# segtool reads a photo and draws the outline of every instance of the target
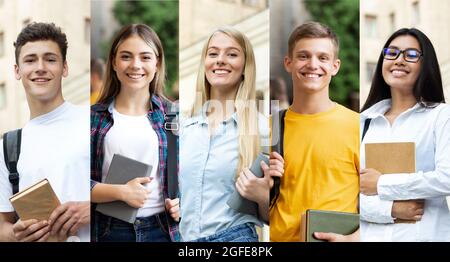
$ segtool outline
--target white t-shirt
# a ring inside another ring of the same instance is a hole
[[[131,116],[122,114],[112,108],[112,116],[115,122],[106,135],[104,142],[104,157],[102,169],[102,183],[106,176],[114,154],[118,154],[144,163],[152,166],[151,175],[152,181],[144,185],[146,188],[151,190],[150,196],[144,204],[144,207],[138,209],[137,217],[148,217],[160,213],[164,211],[164,201],[160,185],[160,178],[158,170],[159,164],[159,144],[157,134],[153,129],[147,115],[137,116]]]
[[[416,147],[416,172],[408,174],[386,174],[379,178],[377,188],[378,195],[370,196],[360,195],[361,231],[361,241],[450,241],[450,214],[445,197],[450,195],[450,104],[441,104],[433,108],[423,108],[418,104],[402,113],[397,117],[391,126],[384,114],[391,106],[391,100],[387,99],[379,102],[368,109],[361,114],[361,133],[366,119],[371,118],[370,126],[361,145],[361,169],[365,168],[365,153],[364,149],[366,143],[388,142],[414,142]],[[413,224],[403,223],[394,223],[391,213],[394,200],[408,200],[411,199],[425,199],[424,208],[424,214],[421,220]]]
[[[59,199],[61,203],[72,201],[90,201],[90,169],[89,108],[77,106],[65,102],[52,111],[31,120],[23,127],[22,134],[21,151],[17,167],[20,176],[19,191],[37,182],[42,179],[47,178]],[[14,210],[8,198],[12,195],[12,186],[8,179],[9,173],[4,162],[3,150],[0,150],[0,212],[13,212]],[[77,234],[81,241],[90,241],[90,225],[80,228]]]

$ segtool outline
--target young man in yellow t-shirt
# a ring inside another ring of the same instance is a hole
[[[308,22],[296,28],[290,36],[288,44],[288,54],[284,59],[285,70],[290,73],[293,81],[293,103],[287,111],[284,120],[284,175],[281,181],[277,197],[270,210],[270,237],[272,241],[300,241],[300,232],[301,216],[309,209],[327,210],[357,213],[359,185],[359,115],[329,99],[329,86],[332,77],[338,73],[340,66],[340,62],[338,58],[339,42],[334,32],[326,26],[315,22]],[[354,235],[344,236],[331,233],[319,233],[314,237],[332,241],[345,241],[358,240],[358,231]]]

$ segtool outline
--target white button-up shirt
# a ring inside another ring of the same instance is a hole
[[[391,106],[391,99],[386,99],[372,106],[361,114],[361,133],[367,117],[372,119],[368,130],[361,144],[361,167],[365,169],[365,154],[364,149],[366,143],[395,142],[414,142],[416,149],[416,172],[408,174],[390,174],[384,175],[379,178],[377,187],[378,195],[370,196],[360,195],[361,231],[361,241],[450,241],[450,213],[445,197],[450,195],[450,105],[441,104],[433,108],[425,108],[417,104],[399,115],[391,126],[384,114]],[[391,215],[393,200],[409,200],[411,199],[425,199],[424,214],[421,220],[413,224],[401,223],[395,224]]]

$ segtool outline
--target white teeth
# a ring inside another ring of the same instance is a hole
[[[304,73],[305,77],[310,78],[317,78],[320,76],[317,74],[305,74]]]
[[[398,77],[407,75],[407,72],[399,70],[393,70],[392,73],[394,76]]]
[[[32,81],[37,82],[46,82],[50,80],[45,79],[35,79]]]
[[[230,72],[226,70],[222,70],[218,69],[219,70],[214,70],[214,73],[219,74],[225,74]]]
[[[143,77],[145,75],[139,74],[127,74],[127,76],[133,79],[139,79]]]

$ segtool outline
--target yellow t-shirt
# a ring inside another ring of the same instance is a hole
[[[94,105],[98,100],[100,93],[99,91],[93,91],[95,92],[91,92],[90,97],[90,105]]]
[[[276,203],[270,212],[270,235],[271,241],[299,241],[301,217],[308,209],[328,210],[357,213],[359,185],[359,114],[352,111],[336,103],[334,108],[328,111],[312,115],[304,115],[288,110],[285,117],[284,148],[285,172],[280,184],[280,194]]]

